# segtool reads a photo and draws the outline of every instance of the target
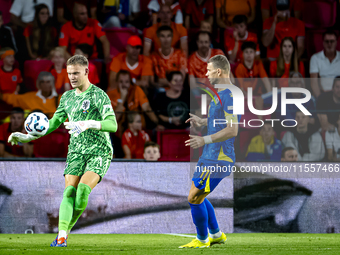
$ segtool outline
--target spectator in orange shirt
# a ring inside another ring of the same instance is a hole
[[[304,51],[304,47],[305,27],[304,23],[300,20],[291,16],[290,18],[289,3],[277,5],[277,14],[273,17],[266,19],[263,24],[263,29],[262,42],[265,47],[267,47],[267,57],[271,60],[275,59],[279,56],[281,41],[286,37],[292,37],[297,44],[298,59],[300,58]]]
[[[33,21],[33,25],[28,25],[25,29],[23,34],[25,37],[28,53],[31,59],[43,58],[47,58],[50,52],[56,45],[57,34],[57,30],[52,26],[48,6],[44,4],[40,4],[35,7],[35,17]]]
[[[261,6],[262,20],[264,21],[271,16],[275,16],[277,12],[276,5],[277,0],[261,0]],[[304,3],[303,0],[290,0],[289,8],[291,13],[296,18],[301,19],[302,17],[301,13],[304,7]]]
[[[110,67],[109,86],[108,91],[117,88],[116,78],[117,74],[120,70],[124,70],[129,71],[132,78],[133,83],[139,86],[144,89],[144,92],[148,87],[150,82],[154,83],[153,82],[153,68],[151,59],[141,54],[142,41],[138,36],[134,35],[128,39],[125,53],[121,53],[114,57],[112,60]]]
[[[148,161],[158,161],[161,155],[160,154],[160,146],[156,143],[152,141],[147,141],[149,142],[145,142],[144,147],[144,153],[143,155],[145,160]]]
[[[188,70],[190,81],[190,88],[193,89],[197,87],[196,81],[195,78],[201,78],[206,79],[207,62],[210,58],[216,55],[224,55],[223,51],[219,49],[212,49],[211,46],[211,34],[207,32],[201,31],[197,34],[197,39],[196,41],[198,50],[193,53],[190,57],[188,61]]]
[[[256,13],[255,7],[256,3],[256,0],[237,0],[239,1],[216,0],[215,4],[216,10],[216,20],[217,24],[220,28],[224,28],[231,27],[233,18],[237,15],[246,15],[247,17],[248,24],[252,23],[255,19]]]
[[[58,94],[62,94],[66,91],[70,90],[71,88],[66,68],[65,67],[66,60],[65,56],[65,52],[63,48],[59,47],[56,47],[55,49],[51,51],[50,56],[53,63],[53,65],[50,71],[53,76],[54,76],[55,80],[55,88]]]
[[[273,87],[288,87],[288,80],[290,72],[299,72],[305,78],[305,71],[304,66],[302,61],[298,61],[297,52],[294,40],[290,37],[287,37],[282,40],[280,49],[280,54],[277,60],[270,62],[270,77],[283,78],[278,80],[278,85],[276,82],[277,79],[273,79]]]
[[[125,120],[125,116],[123,113],[126,111],[131,111],[144,112],[149,118],[153,122],[157,125],[158,124],[158,120],[155,114],[152,110],[150,106],[149,102],[145,94],[142,89],[138,86],[132,84],[131,77],[129,72],[125,70],[120,70],[117,74],[117,79],[118,87],[115,89],[108,92],[107,93],[111,101],[111,103],[115,112],[117,121],[119,125],[118,131],[121,136],[122,132],[122,127]],[[145,127],[144,120],[143,127]]]
[[[214,3],[213,1],[201,0],[188,0],[186,3],[185,13],[186,13],[185,21],[185,25],[186,29],[197,27],[200,27],[201,23],[203,20],[207,20],[211,26],[213,23],[214,7]]]
[[[92,84],[99,85],[100,81],[97,69],[95,65],[89,61],[89,74],[88,76],[89,80]],[[85,56],[86,58],[90,58],[88,57],[91,56],[93,51],[91,46],[87,44],[78,44],[76,48],[75,54]]]
[[[241,48],[243,42],[250,41],[256,43],[256,56],[260,56],[260,51],[257,39],[257,35],[255,33],[249,32],[248,33],[247,26],[247,17],[244,15],[236,15],[233,19],[233,28],[234,26],[233,34],[229,33],[227,33],[225,40],[225,50],[227,53],[229,57],[230,62],[233,63],[237,63],[242,62],[242,52]]]
[[[59,45],[65,49],[67,59],[68,58],[75,54],[76,45],[85,43],[91,45],[93,48],[93,54],[89,58],[97,58],[98,54],[95,41],[95,38],[99,39],[102,45],[105,61],[107,63],[111,61],[110,54],[110,45],[105,33],[102,29],[100,23],[96,20],[88,17],[86,6],[76,3],[74,5],[74,20],[68,22],[62,26],[59,41]]]
[[[247,88],[250,87],[253,89],[253,96],[257,96],[263,94],[262,84],[258,80],[260,77],[262,81],[265,88],[265,92],[271,92],[271,86],[266,72],[261,61],[262,60],[255,60],[256,44],[253,42],[244,42],[242,46],[243,56],[243,62],[238,65],[235,71],[235,75],[238,81],[241,88],[245,95],[247,94]]]
[[[37,81],[37,85],[38,91],[33,91],[18,95],[16,94],[0,94],[0,99],[9,104],[15,107],[19,107],[25,110],[33,111],[34,110],[40,110],[48,116],[53,114],[56,110],[58,103],[59,97],[55,90],[54,83],[54,76],[49,72],[42,71],[38,76]]]
[[[33,153],[33,144],[29,143],[25,143],[16,145],[12,145],[8,142],[8,138],[12,132],[19,132],[26,133],[24,127],[24,110],[18,107],[14,107],[11,112],[10,121],[11,122],[0,125],[0,157],[32,157]]]
[[[163,26],[167,26],[171,27],[173,36],[172,35],[171,47],[177,47],[177,45],[180,41],[180,47],[185,54],[185,56],[188,56],[188,49],[187,30],[181,24],[177,24],[171,21],[172,15],[171,8],[167,5],[161,5],[159,14],[160,22],[144,30],[144,48],[143,55],[150,56],[152,45],[153,47],[153,51],[157,52],[161,47],[161,43],[157,32],[158,28]]]
[[[146,132],[142,130],[142,125],[141,116],[139,113],[135,112],[131,112],[127,114],[128,129],[123,133],[122,140],[122,146],[125,156],[124,158],[129,159],[143,159],[144,149],[145,142],[150,141],[150,137],[149,136]]]
[[[168,82],[166,78],[166,74],[172,71],[180,71],[185,78],[187,70],[187,60],[182,50],[175,49],[171,46],[171,42],[173,37],[173,32],[171,28],[167,26],[163,26],[158,28],[157,35],[161,43],[161,48],[156,52],[152,53],[151,57],[155,71],[155,75],[158,77],[158,81],[157,81],[160,86],[168,86]]]
[[[0,51],[1,60],[3,61],[3,65],[0,68],[0,93],[18,93],[20,89],[20,85],[23,81],[20,70],[14,67],[15,59],[14,55],[15,53],[13,49],[6,47],[7,48],[2,48]]]

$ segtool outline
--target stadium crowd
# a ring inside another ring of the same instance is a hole
[[[12,146],[6,142],[11,132],[23,131],[24,115],[34,111],[40,111],[50,117],[55,111],[62,93],[71,89],[65,65],[67,59],[74,54],[81,54],[89,59],[89,81],[107,92],[115,111],[119,128],[117,133],[111,135],[116,158],[137,159],[145,158],[150,148],[157,148],[159,155],[150,158],[165,160],[190,160],[190,148],[180,148],[183,158],[172,157],[171,150],[178,152],[178,144],[183,144],[183,136],[189,133],[189,127],[185,122],[190,113],[200,112],[200,88],[204,88],[207,61],[213,56],[223,54],[229,58],[234,83],[246,94],[249,87],[253,89],[254,101],[257,109],[267,109],[272,105],[272,88],[295,87],[306,88],[312,93],[312,99],[303,105],[313,114],[307,117],[294,106],[287,109],[287,116],[282,116],[280,107],[271,117],[278,119],[296,119],[297,127],[287,129],[266,124],[259,128],[240,127],[240,136],[236,139],[237,160],[256,161],[279,161],[284,158],[301,161],[340,161],[340,57],[338,37],[339,17],[335,17],[340,3],[330,0],[325,5],[324,1],[282,0],[237,0],[47,0],[0,0],[0,121],[0,157],[66,157],[69,136],[63,126],[48,136],[26,145]],[[302,98],[300,93],[289,93],[287,98]],[[286,156],[291,151],[295,151],[294,157]],[[247,113],[242,118],[247,120]],[[194,130],[199,133],[205,130]]]

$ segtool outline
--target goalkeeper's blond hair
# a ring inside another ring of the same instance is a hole
[[[79,65],[88,67],[89,63],[86,57],[81,55],[75,55],[73,56],[67,60],[66,66],[73,65]]]

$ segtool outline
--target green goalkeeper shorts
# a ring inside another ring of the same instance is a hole
[[[67,155],[67,157],[66,164],[64,172],[64,176],[67,175],[71,175],[80,176],[80,177],[86,173],[84,172],[90,171],[96,173],[100,176],[100,178],[99,183],[106,173],[109,167],[111,162],[111,158],[107,157],[104,157],[96,155],[86,155],[75,153],[71,153]]]

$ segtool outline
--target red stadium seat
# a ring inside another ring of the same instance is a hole
[[[157,142],[160,146],[160,150],[161,156],[160,161],[184,161],[189,162],[190,160],[190,147],[185,146],[185,141],[188,140],[189,136],[189,132],[185,130],[164,130],[166,131],[157,132]]]
[[[64,158],[67,156],[69,140],[69,135],[66,129],[63,129],[59,128],[50,134],[46,136],[40,138],[34,141],[34,153],[35,157],[44,158]]]
[[[98,76],[100,78],[101,78],[103,66],[103,62],[100,60],[89,60],[91,63],[95,65],[97,70]]]
[[[335,24],[336,20],[336,18],[337,4],[335,0],[306,0],[304,1],[306,9],[305,7],[303,10],[303,19],[307,28],[324,28],[331,27]]]
[[[129,37],[133,35],[137,35],[137,31],[136,29],[124,28],[111,28],[109,29],[104,29],[105,32],[108,39],[110,43],[110,53],[111,57],[113,57],[122,52],[126,51],[127,40],[128,42]]]
[[[53,64],[50,60],[26,60],[24,64],[24,80],[25,86],[28,91],[37,91],[36,85],[36,81],[38,76],[40,72],[45,71],[49,71],[51,68]]]

